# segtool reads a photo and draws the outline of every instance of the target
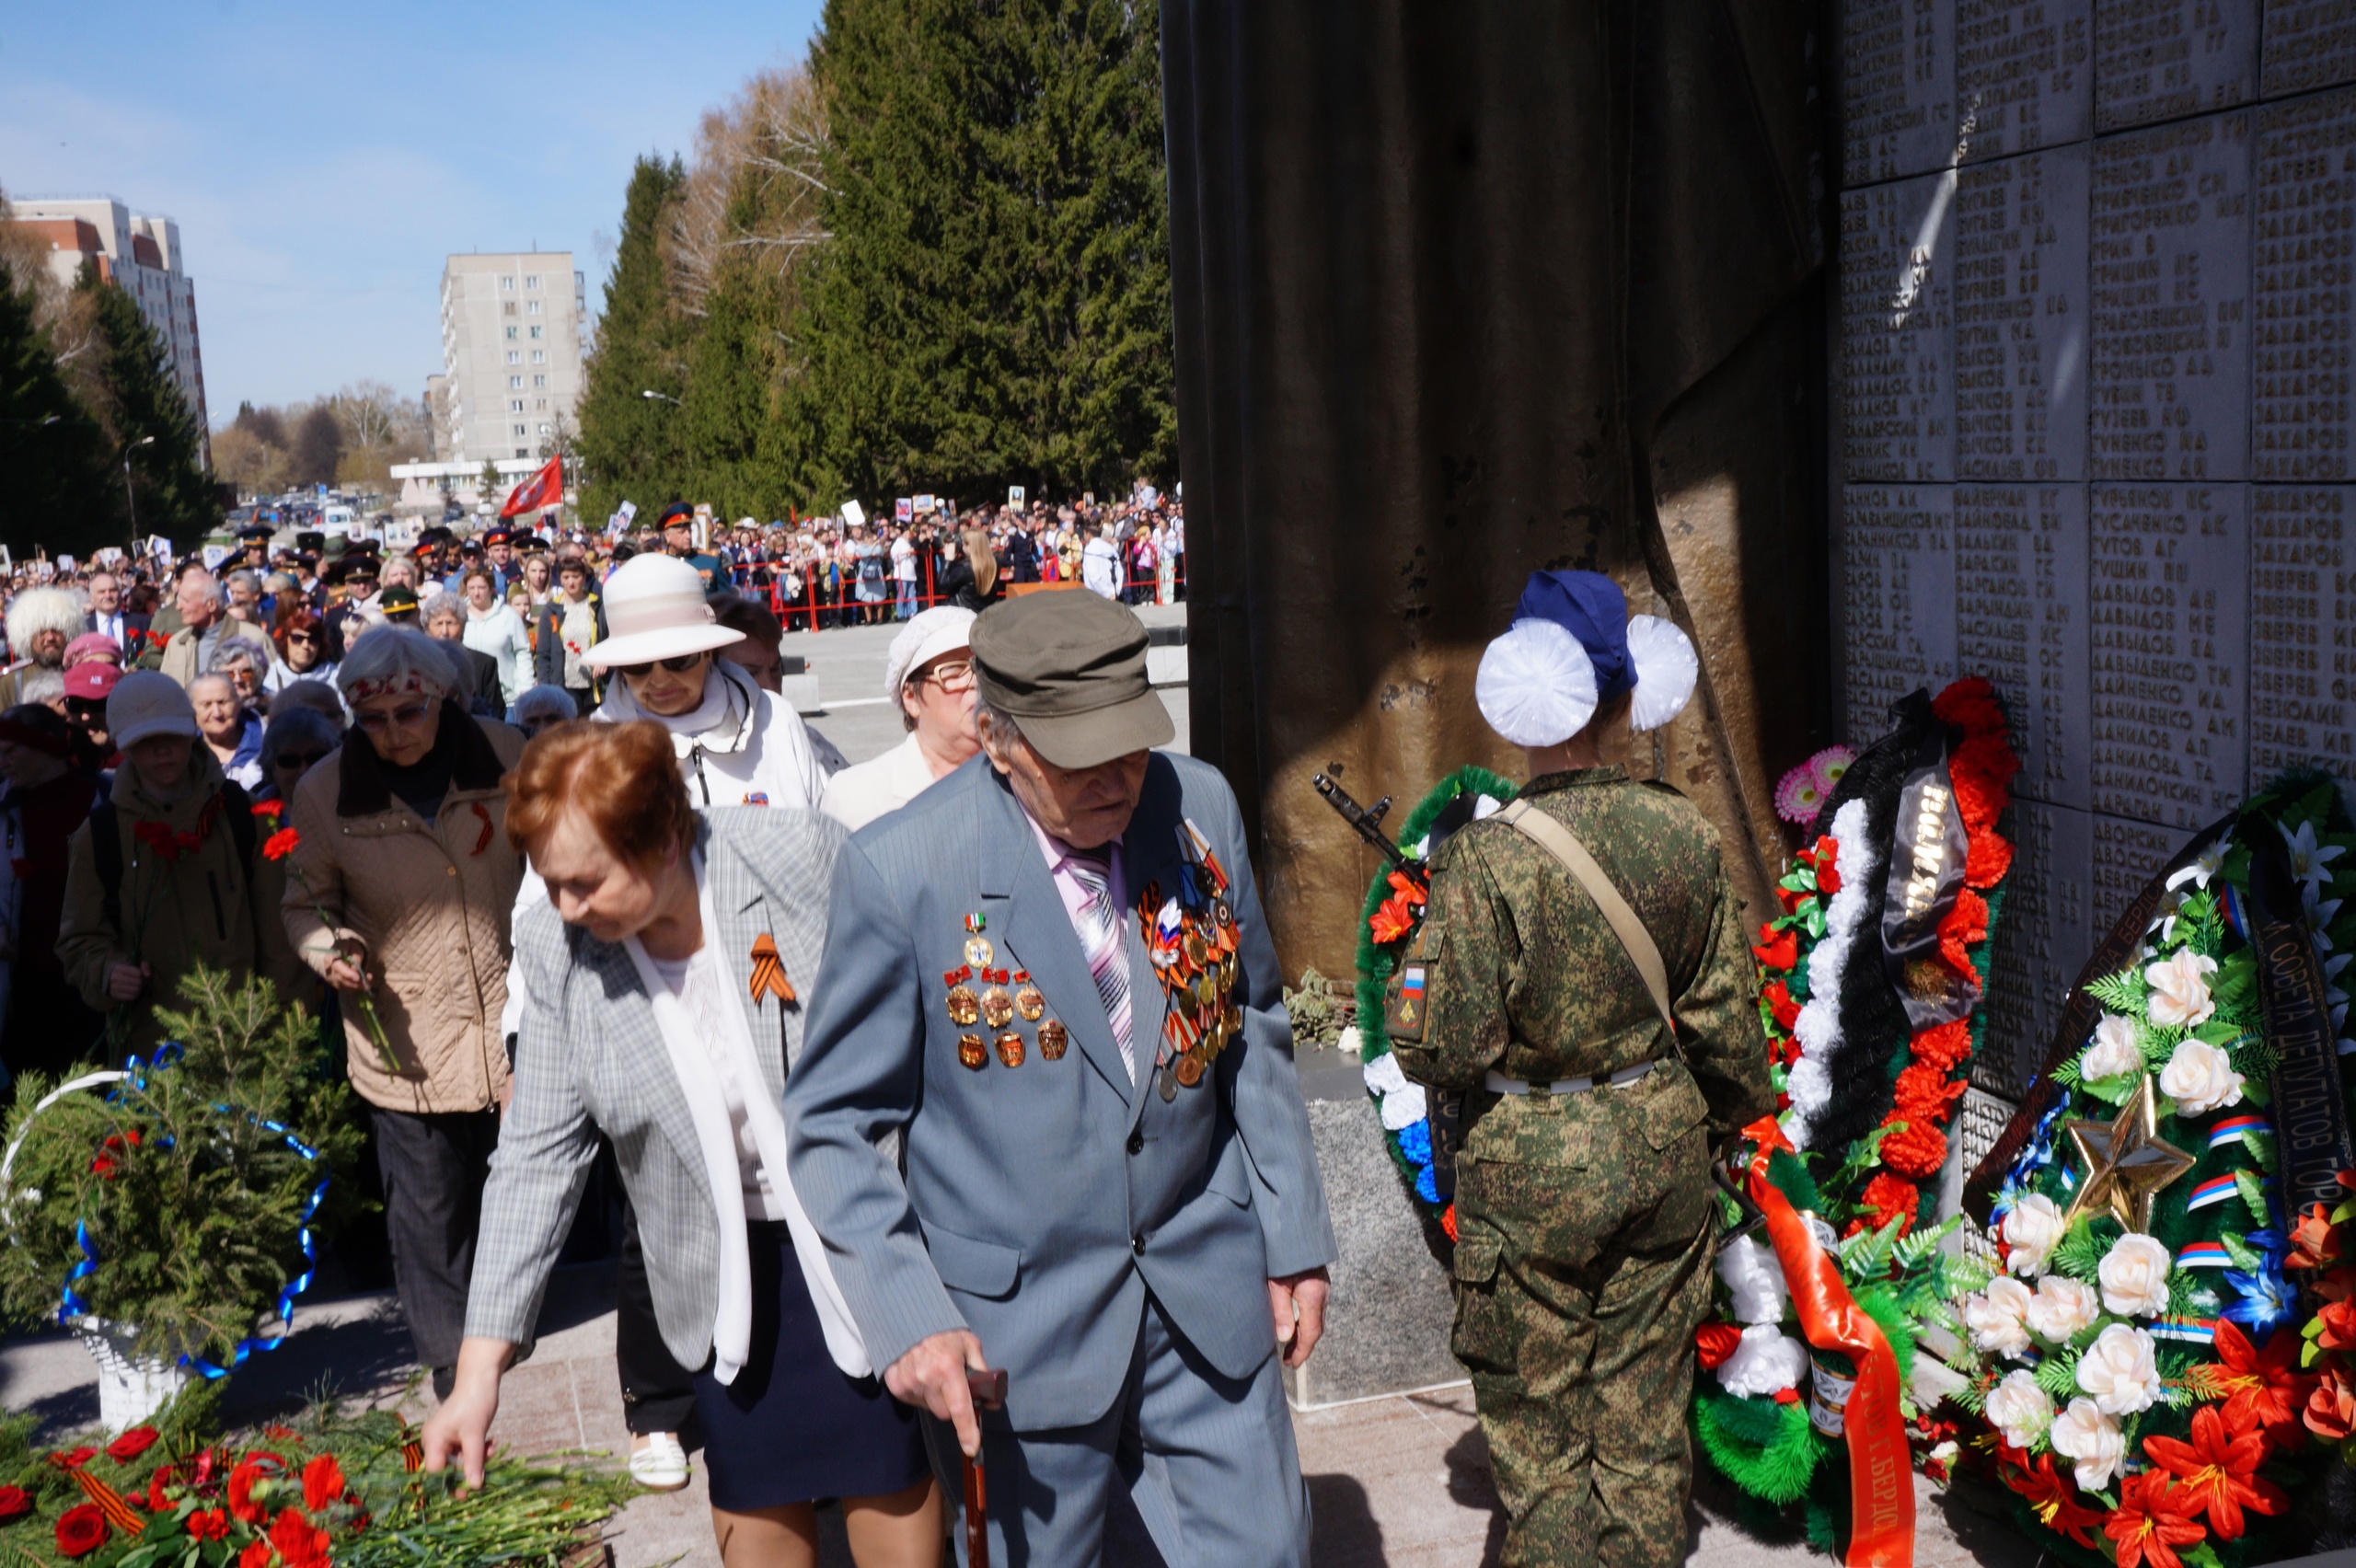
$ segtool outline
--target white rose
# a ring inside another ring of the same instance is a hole
[[[2044,1273],[2050,1251],[2065,1232],[2062,1211],[2050,1197],[2031,1193],[2008,1212],[2002,1225],[2001,1234],[2009,1250],[2009,1267],[2013,1273],[2033,1278]]]
[[[2027,1370],[2012,1371],[1987,1394],[1985,1416],[2011,1446],[2028,1450],[2054,1421],[2055,1410],[2050,1398]]]
[[[2151,989],[2146,1009],[2154,1024],[2194,1027],[2209,1020],[2215,1009],[2205,976],[2217,971],[2216,960],[2180,948],[2167,959],[2147,966],[2143,975]]]
[[[2165,1246],[2148,1235],[2128,1233],[2115,1241],[2097,1269],[2104,1309],[2123,1317],[2156,1317],[2165,1310],[2168,1299],[2167,1280],[2173,1259]]]
[[[2080,1072],[2083,1081],[2093,1082],[2142,1071],[2144,1063],[2138,1043],[2138,1028],[2132,1020],[2116,1014],[2105,1013],[2096,1026],[2093,1042],[2081,1060]]]
[[[1773,1323],[1748,1326],[1733,1354],[1715,1370],[1720,1381],[1730,1393],[1747,1398],[1767,1397],[1796,1387],[1808,1362],[1806,1348],[1797,1341],[1786,1336]]]
[[[2052,1422],[2047,1435],[2054,1450],[2075,1461],[2073,1474],[2077,1486],[2086,1493],[2104,1489],[2117,1474],[2124,1458],[2123,1438],[2118,1423],[2088,1399],[2077,1398]]]
[[[2081,1357],[2074,1371],[2078,1385],[2106,1414],[2121,1415],[2146,1410],[2158,1399],[2162,1381],[2155,1366],[2154,1342],[2145,1331],[2122,1323],[2113,1323],[2104,1329]]]
[[[2233,1068],[2226,1051],[2196,1038],[2179,1042],[2158,1079],[2162,1092],[2176,1101],[2179,1114],[2197,1115],[2241,1102],[2245,1078]]]
[[[2009,1355],[2019,1355],[2030,1347],[2025,1319],[2032,1297],[2027,1287],[2007,1276],[1992,1280],[1984,1291],[1966,1297],[1962,1315],[1976,1349]]]
[[[2050,1275],[2041,1280],[2026,1313],[2027,1325],[2038,1335],[2057,1344],[2066,1341],[2096,1320],[2101,1307],[2096,1289],[2083,1282],[2058,1275]]]

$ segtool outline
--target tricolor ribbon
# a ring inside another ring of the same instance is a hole
[[[782,1005],[797,1001],[797,996],[786,974],[772,935],[764,931],[755,939],[751,951],[753,966],[749,983],[749,994],[756,1006],[768,996],[776,996]]]
[[[1911,1464],[1900,1402],[1900,1370],[1883,1331],[1855,1303],[1842,1278],[1839,1266],[1766,1174],[1773,1151],[1793,1147],[1771,1115],[1746,1127],[1744,1136],[1758,1145],[1748,1171],[1748,1194],[1761,1213],[1807,1340],[1813,1347],[1844,1352],[1855,1366],[1855,1383],[1845,1407],[1845,1431],[1852,1481],[1851,1539],[1846,1562],[1850,1568],[1912,1568],[1915,1528]]]

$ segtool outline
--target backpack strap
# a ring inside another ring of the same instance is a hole
[[[1678,1040],[1664,963],[1657,944],[1637,916],[1578,838],[1558,820],[1518,799],[1496,813],[1496,819],[1514,827],[1553,857],[1595,903],[1639,973],[1681,1059],[1683,1051]]]
[[[121,890],[124,869],[117,809],[110,798],[95,803],[88,816],[94,865],[100,887],[103,917],[109,928],[119,936],[122,929]]]

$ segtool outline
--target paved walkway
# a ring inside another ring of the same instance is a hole
[[[1313,1568],[1483,1568],[1496,1563],[1504,1528],[1468,1388],[1459,1385],[1295,1413],[1295,1424],[1316,1516]],[[577,1449],[625,1455],[628,1444],[614,1373],[610,1267],[591,1265],[561,1271],[549,1291],[537,1354],[507,1377],[493,1439],[527,1454]],[[232,1378],[225,1403],[231,1422],[255,1422],[297,1408],[315,1392],[404,1408],[418,1420],[431,1408],[431,1395],[417,1387],[406,1332],[389,1297],[370,1295],[304,1308],[297,1331],[277,1352],[257,1358]],[[0,1345],[0,1405],[40,1411],[57,1435],[97,1419],[96,1370],[75,1341],[52,1335]],[[637,1499],[612,1527],[617,1568],[717,1568],[699,1465],[687,1491]],[[2035,1568],[2038,1553],[2000,1520],[1980,1516],[1920,1483],[1919,1568]],[[1694,1543],[1688,1562],[1709,1568],[1795,1568],[1825,1562],[1794,1540],[1759,1540],[1727,1521],[1705,1493],[1690,1514]],[[849,1568],[837,1521],[828,1518],[826,1568]]]

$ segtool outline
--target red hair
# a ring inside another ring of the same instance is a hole
[[[514,849],[535,857],[569,808],[582,813],[607,847],[618,857],[641,866],[660,859],[668,846],[691,847],[696,819],[667,729],[651,720],[615,724],[572,721],[545,729],[528,744],[510,778],[505,833]]]

